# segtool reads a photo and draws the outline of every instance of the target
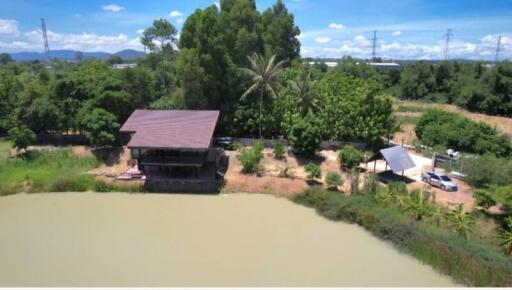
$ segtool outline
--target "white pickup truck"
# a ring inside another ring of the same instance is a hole
[[[423,172],[422,171],[421,176],[422,181],[431,185],[434,186],[441,188],[442,190],[449,191],[456,191],[458,190],[457,186],[454,181],[453,181],[447,176],[446,175],[433,172]]]

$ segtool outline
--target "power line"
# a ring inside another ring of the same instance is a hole
[[[44,18],[41,18],[42,32],[44,44],[45,53],[46,55],[47,61],[50,60],[50,51],[48,42],[47,31],[45,22]]]
[[[377,39],[377,30],[374,30],[373,33],[373,38],[371,39],[372,41],[372,61],[375,61],[376,57],[376,53]]]
[[[453,36],[452,31],[449,27],[447,30],[446,36],[445,34],[446,39],[445,43],[444,58],[446,60],[448,59],[450,46],[450,42]]]
[[[495,62],[498,62],[499,60],[499,55],[501,48],[501,43],[502,37],[500,34],[498,37],[496,51],[495,58]]]

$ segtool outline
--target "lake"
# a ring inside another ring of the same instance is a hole
[[[456,286],[450,278],[439,274],[430,267],[397,250],[389,243],[379,240],[359,226],[326,220],[315,213],[313,209],[300,206],[288,200],[269,195],[249,194],[226,194],[217,196],[107,193],[50,193],[46,194],[18,194],[0,198],[0,286],[405,286]]]

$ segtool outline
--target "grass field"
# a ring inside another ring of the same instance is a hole
[[[12,146],[11,142],[7,140],[4,138],[0,138],[0,160],[7,158],[9,155],[9,151],[11,150]]]
[[[412,144],[417,139],[414,131],[415,125],[423,112],[428,109],[433,108],[441,109],[450,112],[458,113],[459,114],[474,121],[484,123],[496,128],[500,132],[512,137],[512,118],[509,118],[497,116],[491,116],[483,114],[470,112],[462,109],[454,105],[439,104],[431,103],[426,103],[411,101],[399,101],[395,106],[395,111],[398,118],[402,123],[402,132],[396,133],[394,139],[395,142],[400,143],[403,139],[406,144]]]
[[[14,158],[5,158],[0,161],[0,194],[9,194],[24,191],[32,192],[49,191],[65,191],[69,190],[82,191],[93,188],[95,183],[94,176],[83,173],[99,165],[99,161],[94,157],[81,157],[73,155],[70,148],[53,150],[31,151]]]

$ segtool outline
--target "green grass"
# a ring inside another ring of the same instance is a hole
[[[12,147],[12,143],[4,138],[0,138],[0,160],[7,158],[9,156],[9,152]]]
[[[99,165],[99,161],[94,157],[81,157],[73,155],[70,148],[53,150],[32,151],[12,159],[6,159],[0,160],[0,194],[10,194],[24,191],[35,192],[85,191],[94,188],[96,182],[94,176],[86,174],[85,172]]]
[[[293,200],[300,204],[315,208],[319,214],[329,219],[337,221],[344,221],[359,224],[380,238],[391,241],[397,248],[410,254],[441,272],[451,276],[456,282],[471,286],[512,286],[512,259],[505,257],[498,246],[474,235],[467,240],[450,230],[446,223],[437,228],[434,221],[429,218],[425,218],[421,221],[416,221],[396,205],[384,205],[376,201],[373,195],[364,194],[347,197],[318,188],[307,189],[304,194],[297,197]]]

